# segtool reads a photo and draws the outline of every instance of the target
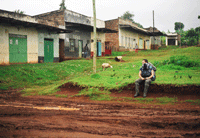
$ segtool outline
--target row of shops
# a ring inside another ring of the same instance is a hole
[[[57,62],[65,60],[71,58],[89,58],[93,56],[94,46],[93,35],[93,18],[68,10],[59,10],[46,13],[34,16],[30,16],[26,15],[3,10],[0,10],[0,63],[1,65],[13,63],[34,63],[53,62]],[[136,44],[139,46],[139,49],[153,49],[152,44],[155,43],[155,37],[157,40],[157,45],[159,45],[159,37],[156,38],[156,36],[164,35],[159,31],[152,33],[148,28],[144,29],[140,28],[135,24],[127,20],[118,18],[113,20],[103,21],[97,19],[96,23],[97,27],[97,56],[103,56],[110,55],[112,51],[123,51],[127,50],[131,51],[135,48]],[[152,41],[152,36],[154,37],[154,41]]]

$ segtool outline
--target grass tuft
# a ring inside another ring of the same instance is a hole
[[[110,101],[112,99],[110,95],[110,92],[108,91],[102,91],[97,88],[87,88],[89,89],[84,89],[79,92],[79,94],[74,95],[77,96],[86,96],[90,97],[91,100],[106,101]]]

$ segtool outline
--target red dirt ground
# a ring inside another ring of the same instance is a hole
[[[70,97],[70,96],[78,93],[82,88],[69,83],[64,85],[58,93],[59,94],[68,94],[68,98],[58,98],[51,96],[32,96],[22,97],[20,92],[14,91],[6,91],[0,90],[0,137],[56,137],[79,138],[110,138],[133,137],[200,137],[200,106],[185,102],[180,102],[189,99],[195,100],[200,99],[199,86],[187,86],[177,87],[170,85],[161,85],[151,84],[148,95],[149,98],[166,96],[171,97],[177,97],[179,102],[172,104],[159,105],[157,104],[139,104],[132,102],[120,101],[92,101],[87,97]],[[130,84],[119,93],[118,90],[112,90],[111,96],[116,97],[131,97],[134,93],[134,84]]]

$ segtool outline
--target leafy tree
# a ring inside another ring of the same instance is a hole
[[[163,45],[167,44],[166,43],[166,36],[161,36],[161,40]],[[163,31],[162,32],[163,34],[167,34]]]
[[[200,27],[196,27],[195,30],[198,35],[197,40],[198,46],[199,44],[200,32]]]
[[[139,23],[138,23],[133,20],[134,14],[133,14],[128,11],[127,11],[120,17],[123,19],[127,19],[134,23],[138,25],[138,27],[143,28],[143,26]]]
[[[132,22],[135,23],[139,26],[137,27],[143,28],[143,27],[140,23]]]
[[[179,30],[183,30],[184,26],[184,24],[180,22],[175,22],[175,28],[174,28],[176,31],[177,33]]]
[[[199,34],[192,28],[191,29],[187,31],[186,36],[187,37],[195,37]]]
[[[65,0],[62,0],[61,4],[58,6],[60,6],[59,10],[65,10],[66,8],[65,4]]]
[[[18,9],[19,10],[15,10],[14,12],[20,14],[24,14],[25,12]]]
[[[135,21],[133,19],[134,15],[135,14],[133,14],[128,11],[127,11],[120,17],[123,19],[127,19],[133,22]]]
[[[200,27],[196,27],[195,30],[196,32],[200,33]]]
[[[199,32],[195,31],[196,30],[192,28],[186,32],[185,36],[187,43],[187,45],[192,46],[197,44],[198,40],[198,33]]]

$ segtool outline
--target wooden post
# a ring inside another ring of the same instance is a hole
[[[153,12],[153,41],[154,45],[153,43],[153,48],[155,51],[155,42],[154,29],[154,9]]]
[[[96,50],[97,52],[96,47],[96,41],[97,43],[96,36],[96,11],[95,4],[95,0],[93,0],[93,15],[94,25],[93,29],[94,35],[94,40],[93,38],[94,42],[93,40],[94,44],[93,47],[94,45],[93,50],[94,50],[93,53],[93,70],[95,74],[96,72]]]

